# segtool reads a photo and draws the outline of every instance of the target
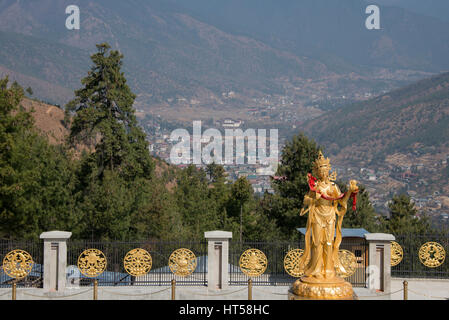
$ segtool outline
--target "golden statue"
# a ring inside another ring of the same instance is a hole
[[[347,210],[347,202],[351,196],[353,200],[353,206],[355,210],[356,195],[358,191],[357,182],[351,179],[347,193],[342,193],[334,181],[336,180],[336,172],[331,173],[331,167],[329,159],[324,157],[320,150],[318,158],[314,163],[313,172],[314,176],[308,174],[310,191],[304,197],[304,206],[299,215],[308,213],[308,217],[305,238],[305,250],[299,261],[299,268],[304,274],[301,278],[295,281],[290,291],[289,299],[353,299],[352,285],[336,274],[349,274],[339,259],[339,247],[342,239],[341,230],[343,218]]]

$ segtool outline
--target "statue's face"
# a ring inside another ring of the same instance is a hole
[[[329,173],[330,169],[328,165],[324,164],[322,165],[320,165],[318,169],[318,174],[320,179],[324,179],[329,177]]]

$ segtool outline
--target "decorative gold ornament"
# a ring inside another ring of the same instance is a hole
[[[399,243],[395,242],[396,241],[391,241],[391,266],[395,266],[399,264],[403,259],[403,250]]]
[[[124,260],[124,267],[127,273],[134,276],[141,276],[147,274],[151,270],[152,264],[152,258],[150,254],[145,250],[140,248],[135,249],[131,250],[125,255]]]
[[[27,276],[31,271],[33,267],[34,263],[33,259],[29,253],[21,249],[17,249],[10,252],[5,255],[3,262],[3,267],[4,271],[8,276],[12,278],[21,279]]]
[[[436,242],[427,242],[420,247],[419,252],[419,258],[422,264],[430,268],[434,268],[442,265],[445,259],[446,254],[444,249],[442,245]]]
[[[303,255],[304,251],[303,249],[291,249],[286,255],[284,259],[284,268],[287,273],[293,277],[299,277],[303,275],[305,270],[301,270],[299,261],[301,256]]]
[[[337,276],[339,276],[345,278],[350,276],[355,273],[357,266],[357,260],[354,254],[351,252],[347,250],[341,249],[339,252],[338,256],[341,264],[345,271],[346,272],[342,272],[338,269],[336,270]]]
[[[78,268],[82,274],[88,277],[95,277],[103,273],[106,269],[107,261],[105,256],[102,251],[96,249],[90,248],[92,249],[87,249],[81,253],[78,259]]]
[[[175,275],[182,276],[187,276],[194,272],[196,268],[197,264],[197,260],[195,254],[189,249],[182,248],[176,250],[170,255],[169,260],[169,265],[170,269]]]
[[[258,249],[249,249],[244,252],[240,257],[239,264],[241,271],[250,277],[255,277],[259,276],[264,273],[267,267],[268,262],[266,257],[264,253]]]

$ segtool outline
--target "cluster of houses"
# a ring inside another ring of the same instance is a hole
[[[234,181],[243,176],[247,179],[252,186],[255,194],[262,195],[266,192],[273,193],[274,191],[271,184],[271,176],[274,175],[274,172],[266,169],[267,167],[262,166],[258,165],[236,165],[234,166],[225,166],[225,169],[228,174],[228,178],[230,181]]]
[[[253,187],[255,194],[263,194],[266,192],[272,193],[271,181],[270,177],[274,175],[276,171],[278,163],[278,153],[269,153],[268,160],[268,164],[261,164],[258,159],[246,154],[238,155],[234,145],[235,158],[240,157],[245,158],[244,164],[237,164],[235,160],[232,165],[224,165],[229,182],[232,182],[243,176],[247,178],[250,183]],[[149,136],[150,142],[150,152],[155,156],[171,164],[171,149],[179,141],[172,141],[170,133],[159,125],[154,126],[154,134]],[[223,129],[240,129],[244,122],[240,120],[226,119],[216,123]],[[205,168],[207,164],[195,164],[199,168]],[[178,164],[177,166],[181,168],[187,166],[187,164]],[[194,138],[192,134],[190,137],[191,146]]]
[[[449,155],[447,158],[437,161],[432,164],[428,164],[416,163],[412,165],[401,165],[385,167],[381,169],[348,167],[350,168],[334,167],[337,171],[343,180],[352,179],[358,180],[361,184],[365,185],[370,196],[370,200],[377,212],[388,217],[389,213],[388,205],[393,195],[397,193],[406,193],[420,213],[424,212],[428,215],[436,222],[440,221],[445,223],[449,223],[449,208],[447,204],[442,203],[441,198],[444,192],[429,187],[429,177],[439,173],[448,165]],[[392,190],[388,188],[392,183],[397,182],[404,187],[399,190]]]

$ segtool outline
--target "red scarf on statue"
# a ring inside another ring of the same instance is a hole
[[[311,191],[319,193],[323,199],[330,201],[334,201],[342,199],[346,194],[348,192],[346,192],[342,194],[337,198],[335,198],[329,197],[316,190],[316,183],[317,179],[316,178],[311,175],[313,174],[308,173],[308,181],[309,187]],[[353,199],[352,206],[353,211],[356,211],[357,196],[358,190],[357,192],[353,192],[350,197]]]

